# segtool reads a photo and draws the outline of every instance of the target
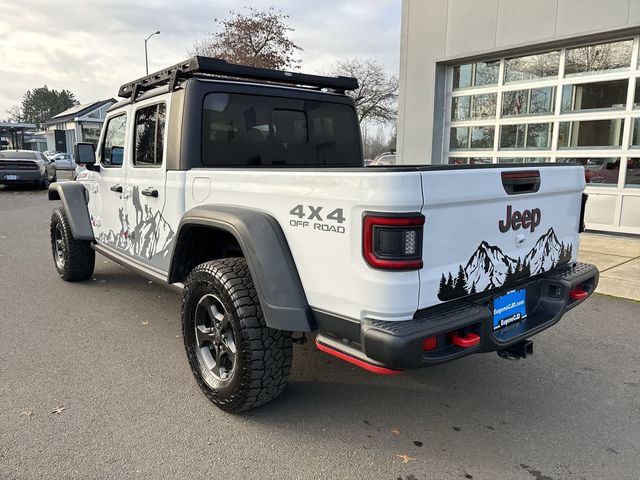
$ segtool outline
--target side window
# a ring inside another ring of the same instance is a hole
[[[153,105],[142,108],[136,111],[135,122],[135,142],[134,159],[133,164],[137,167],[160,167],[162,164],[164,137],[166,107],[164,103]]]
[[[125,146],[126,118],[126,113],[112,118],[108,122],[106,130],[104,143],[102,151],[102,165],[113,167],[118,167],[122,166]]]

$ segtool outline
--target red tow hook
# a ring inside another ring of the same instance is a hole
[[[475,346],[480,343],[480,338],[477,334],[471,333],[467,333],[465,337],[460,336],[455,332],[450,332],[450,338],[453,344],[459,347],[464,348],[470,348]]]
[[[583,290],[579,287],[575,287],[569,291],[569,296],[570,300],[575,301],[580,301],[585,299],[589,296],[588,292]]]

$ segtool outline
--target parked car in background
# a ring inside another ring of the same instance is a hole
[[[45,151],[41,153],[46,156],[45,157],[49,158],[49,159],[59,153],[56,151]]]
[[[617,184],[620,176],[620,159],[616,159],[612,161],[607,161],[597,168],[589,169],[585,166],[590,183],[599,184]],[[640,159],[634,158],[629,158],[627,161],[627,165],[625,181],[627,186],[635,185],[640,185]]]
[[[396,156],[395,151],[386,152],[381,154],[374,158],[368,166],[385,166],[396,165]]]
[[[27,150],[5,150],[0,152],[0,184],[34,184],[43,188],[48,188],[49,184],[57,180],[56,168],[54,160],[49,160],[45,155],[39,152]]]
[[[72,154],[66,153],[60,153],[48,158],[54,161],[57,170],[74,170],[75,166],[75,162]]]

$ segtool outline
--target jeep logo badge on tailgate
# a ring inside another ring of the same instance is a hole
[[[530,210],[524,210],[523,212],[517,211],[512,211],[512,206],[508,204],[505,220],[499,220],[499,228],[502,233],[506,233],[510,228],[517,232],[520,228],[529,229],[533,233],[536,227],[540,224],[541,218],[541,211],[537,208]]]

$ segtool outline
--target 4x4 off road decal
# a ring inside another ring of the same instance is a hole
[[[289,224],[293,227],[312,229],[318,231],[340,233],[345,234],[346,228],[340,224],[345,222],[344,212],[342,208],[335,209],[325,214],[325,208],[321,206],[304,206],[300,204],[290,210],[290,215],[298,218],[296,219],[290,219]]]
[[[569,262],[572,258],[573,248],[571,243],[566,245],[558,240],[552,227],[548,232],[541,236],[531,250],[524,257],[515,259],[503,254],[499,247],[490,245],[483,241],[464,267],[461,264],[455,277],[450,271],[447,276],[442,274],[438,295],[439,300],[446,301],[503,286],[508,286],[528,277],[539,274]]]
[[[135,212],[135,223],[132,229],[129,220],[129,215],[124,213],[124,208],[119,208],[119,217],[121,228],[117,233],[111,230],[99,234],[98,241],[124,251],[132,255],[137,256],[150,260],[167,257],[171,250],[171,245],[175,239],[175,233],[160,211],[154,211],[146,204],[142,205],[139,188],[135,185],[132,190],[132,202]]]

